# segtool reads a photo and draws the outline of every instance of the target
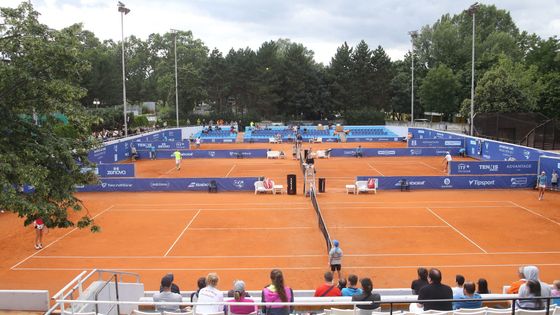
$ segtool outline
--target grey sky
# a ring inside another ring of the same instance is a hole
[[[163,1],[137,0],[121,0],[133,11],[125,17],[125,36],[134,35],[144,39],[151,33],[163,33],[171,29],[192,30],[195,37],[201,39],[210,49],[217,47],[226,55],[230,48],[250,47],[256,49],[265,41],[288,38],[295,42],[299,42],[315,52],[315,60],[327,65],[339,46],[345,41],[354,46],[363,38],[373,49],[381,44],[393,60],[402,58],[409,48],[410,44],[407,32],[435,22],[441,15],[447,13],[456,14],[469,7],[475,1],[469,0],[362,0],[346,1],[326,0],[320,1],[304,0],[298,1],[282,0],[167,0]],[[81,21],[87,29],[92,31],[101,39],[120,39],[120,17],[116,7],[117,1],[107,0],[31,0],[41,15],[40,20],[51,27],[60,28]],[[485,4],[495,4],[498,8],[508,10],[519,28],[538,35],[544,38],[560,34],[560,0],[497,0],[492,2],[480,1]],[[0,0],[0,6],[16,6],[20,0]]]

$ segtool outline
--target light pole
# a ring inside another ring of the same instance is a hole
[[[96,97],[93,101],[93,105],[95,105],[96,110],[98,107],[99,104],[100,106],[100,102]]]
[[[171,30],[174,34],[174,48],[175,74],[175,86],[176,106],[176,126],[179,127],[179,116],[178,95],[178,78],[177,57],[177,34],[178,30],[173,29]]]
[[[122,48],[122,70],[123,92],[123,104],[124,122],[124,126],[125,138],[128,134],[127,121],[127,109],[126,92],[126,88],[125,65],[125,55],[124,32],[124,16],[130,12],[130,9],[126,8],[124,4],[119,1],[118,4],[118,10],[121,14],[121,26]]]
[[[475,60],[475,23],[476,19],[475,17],[477,9],[478,11],[479,6],[478,2],[476,2],[468,8],[468,12],[472,17],[472,49],[471,72],[471,97],[470,120],[470,135],[473,136],[474,134],[474,96],[475,96],[474,92],[475,68],[474,64]]]
[[[407,33],[411,36],[412,49],[411,47],[411,126],[414,126],[414,41],[417,37],[418,35],[418,31],[411,31]]]

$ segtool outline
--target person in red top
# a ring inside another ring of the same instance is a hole
[[[46,229],[46,227],[42,218],[38,218],[34,220],[33,225],[35,229],[36,233],[35,242],[35,249],[41,249],[43,248],[42,241],[43,234]]]
[[[336,296],[340,296],[342,295],[340,289],[334,284],[333,283],[333,274],[331,271],[327,271],[324,275],[325,283],[318,287],[315,291],[314,295],[315,297]]]

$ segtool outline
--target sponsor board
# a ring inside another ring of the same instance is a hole
[[[538,163],[534,161],[496,161],[492,162],[480,161],[467,162],[459,161],[452,161],[449,163],[450,175],[467,174],[485,175],[504,174],[537,174]]]
[[[98,175],[103,178],[110,177],[135,177],[135,164],[98,164],[97,169]]]
[[[86,185],[76,186],[77,191],[107,192],[116,191],[207,191],[210,181],[216,181],[219,191],[250,191],[254,190],[253,183],[259,179],[255,177],[240,177],[236,178],[163,178],[159,179],[139,178],[130,178],[126,179],[116,178],[111,178],[103,179],[98,185]]]
[[[536,175],[521,176],[501,175],[490,176],[470,175],[462,175],[460,176],[388,176],[374,177],[378,179],[378,190],[400,189],[400,184],[403,179],[407,181],[411,189],[498,189],[521,188],[532,188],[536,183]],[[367,176],[358,176],[355,180],[366,180],[373,177],[369,175]]]

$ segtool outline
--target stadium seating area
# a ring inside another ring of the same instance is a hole
[[[335,128],[331,128],[324,126],[300,126],[299,133],[305,142],[316,142],[316,139],[321,139],[321,142],[336,142],[341,140],[341,134],[344,134],[344,139],[365,141],[375,141],[379,139],[397,138],[399,136],[388,129],[384,127],[364,126],[338,126]],[[244,136],[244,142],[269,142],[269,139],[276,138],[278,142],[285,141],[294,141],[297,133],[291,127],[285,126],[274,126],[261,129],[247,127]]]

